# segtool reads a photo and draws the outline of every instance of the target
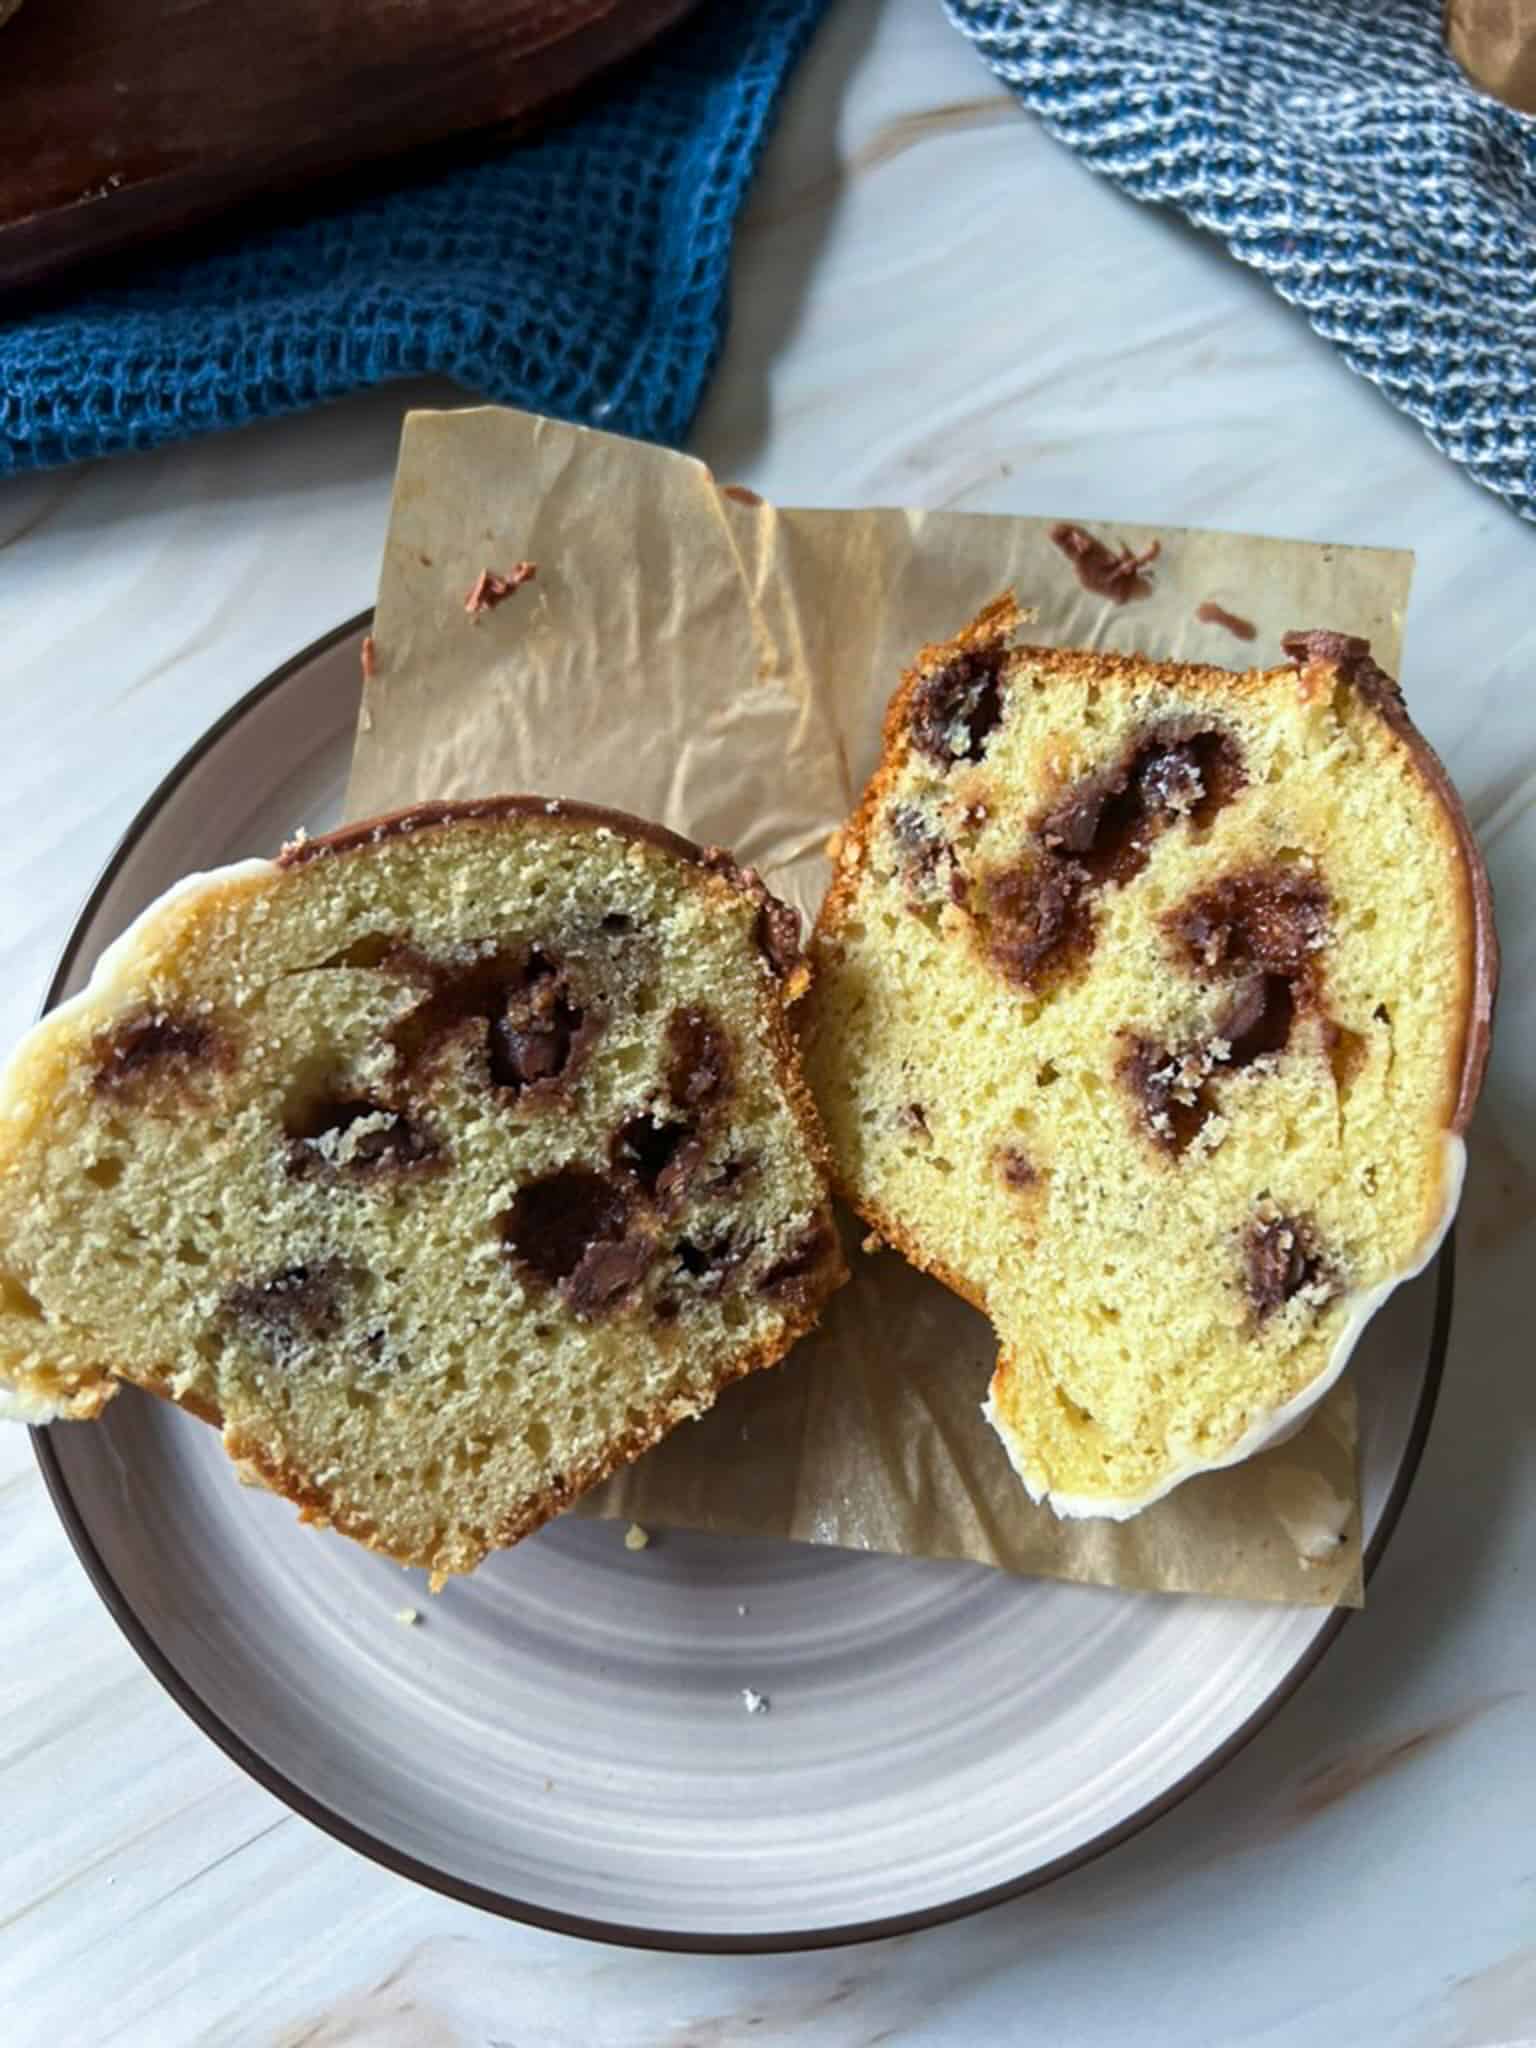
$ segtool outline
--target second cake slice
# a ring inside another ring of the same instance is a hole
[[[883,760],[845,837],[839,871],[818,924],[807,1058],[843,1189],[877,1232],[989,1314],[1002,1346],[988,1410],[1028,1491],[1065,1514],[1129,1515],[1193,1472],[1244,1457],[1301,1417],[1336,1375],[1369,1312],[1432,1251],[1457,1201],[1465,1124],[1485,1059],[1495,960],[1486,875],[1450,784],[1363,643],[1327,633],[1292,636],[1285,667],[1239,674],[1106,654],[1009,647],[1018,612],[1004,601],[951,643],[925,650],[889,706]]]
[[[215,1423],[242,1472],[368,1545],[441,1575],[470,1569],[711,1402],[728,1380],[778,1360],[844,1276],[816,1131],[785,1014],[803,979],[793,915],[731,861],[636,820],[561,801],[510,798],[419,808],[186,882],[161,900],[104,956],[87,991],[36,1026],[0,1078],[0,1400],[30,1420],[91,1416],[127,1379]]]

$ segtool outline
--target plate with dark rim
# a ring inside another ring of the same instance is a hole
[[[1338,1635],[1344,1612],[1082,1588],[950,1564],[678,1531],[631,1553],[610,1523],[564,1519],[428,1602],[412,1576],[338,1537],[302,1530],[289,1504],[235,1485],[214,1431],[131,1389],[93,1426],[35,1431],[36,1450],[58,1512],[106,1605],[149,1668],[198,1725],[260,1783],[340,1841],[428,1887],[495,1913],[603,1941],[720,1952],[800,1949],[892,1935],[957,1917],[1041,1884],[1107,1850],[1177,1803],[1265,1725]],[[80,915],[48,994],[53,1003],[78,989],[104,946],[171,881],[335,822],[350,752],[365,616],[343,625],[246,695],[177,765],[135,820]],[[1411,1484],[1434,1411],[1452,1305],[1450,1247],[1429,1272],[1394,1295],[1356,1351],[1367,1571],[1379,1563]],[[767,1696],[770,1711],[747,1713],[746,1692]]]

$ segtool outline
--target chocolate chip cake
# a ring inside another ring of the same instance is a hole
[[[1020,616],[1003,600],[948,645],[925,649],[888,708],[883,759],[848,830],[816,935],[806,1057],[843,1191],[882,1237],[989,1314],[1001,1343],[987,1409],[1029,1494],[1068,1515],[1131,1515],[1195,1471],[1237,1461],[1293,1425],[1334,1379],[1373,1306],[1432,1253],[1456,1203],[1467,1121],[1485,1062],[1496,962],[1486,875],[1454,791],[1363,641],[1323,632],[1287,636],[1287,666],[1242,674],[1115,655],[1010,646]]]
[[[162,899],[103,959],[87,991],[34,1029],[0,1082],[0,1382],[30,1419],[91,1416],[126,1379],[217,1423],[242,1474],[299,1502],[305,1515],[438,1575],[467,1571],[712,1401],[728,1380],[778,1360],[845,1276],[829,1206],[820,1139],[785,1017],[805,981],[795,916],[730,859],[623,816],[572,804],[513,798],[419,808],[191,881]]]

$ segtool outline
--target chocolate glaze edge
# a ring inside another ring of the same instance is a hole
[[[1471,953],[1469,990],[1455,1101],[1448,1129],[1457,1137],[1464,1133],[1478,1102],[1490,1054],[1493,1018],[1500,976],[1500,958],[1490,878],[1462,799],[1438,754],[1410,717],[1399,684],[1370,658],[1369,642],[1318,628],[1284,633],[1281,647],[1298,668],[1313,662],[1333,669],[1401,740],[1437,800],[1456,842],[1468,895]]]
[[[306,865],[312,860],[345,854],[419,832],[461,822],[496,823],[515,816],[544,819],[585,827],[605,827],[622,836],[642,840],[692,864],[704,865],[707,849],[661,826],[629,813],[580,801],[525,794],[507,794],[468,799],[426,800],[392,811],[348,823],[316,838],[300,837],[285,844],[277,857],[277,866],[286,869]]]
[[[726,849],[704,846],[661,825],[631,813],[585,801],[524,794],[505,794],[471,799],[429,800],[347,824],[321,836],[296,838],[282,846],[275,863],[280,870],[296,869],[318,859],[339,857],[419,833],[459,823],[496,824],[516,816],[579,829],[604,828],[633,843],[643,843],[664,854],[717,875],[744,896],[771,912],[781,911],[798,919],[798,915],[771,892],[755,869],[741,866]],[[783,979],[789,970],[769,960]]]

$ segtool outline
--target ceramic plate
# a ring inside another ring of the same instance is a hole
[[[127,1391],[98,1425],[37,1432],[37,1450],[56,1503],[99,1590],[141,1656],[201,1727],[258,1780],[324,1829],[397,1871],[487,1909],[591,1937],[698,1949],[788,1949],[894,1933],[973,1910],[1083,1863],[1176,1802],[1273,1714],[1337,1633],[1344,1617],[1323,1612],[1121,1593],[1011,1578],[985,1569],[675,1532],[630,1553],[615,1523],[560,1522],[431,1601],[413,1576],[335,1536],[302,1530],[287,1503],[237,1486],[212,1430],[156,1401]],[[353,621],[253,691],[184,760],[135,822],[77,924],[51,995],[73,993],[100,951],[147,902],[183,873],[274,848],[295,828],[335,822],[349,754],[364,621]],[[1368,1561],[1380,1556],[1411,1481],[1433,1409],[1451,1297],[1450,1261],[1398,1294],[1357,1351]],[[770,1698],[769,1712],[745,1712],[744,1687]]]

